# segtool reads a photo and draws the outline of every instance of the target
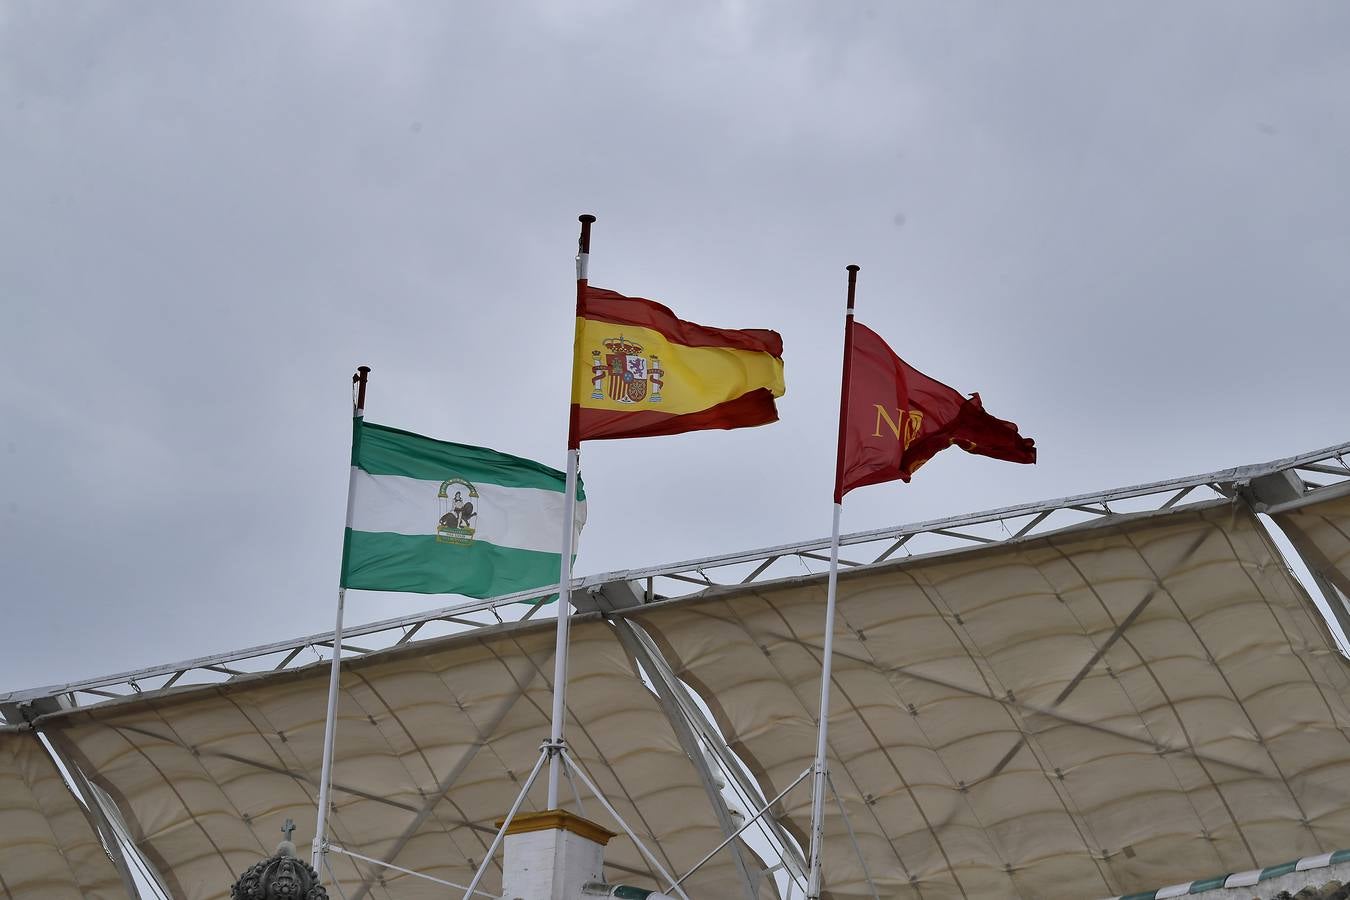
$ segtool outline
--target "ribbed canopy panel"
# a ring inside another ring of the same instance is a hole
[[[1290,511],[1276,514],[1275,519],[1292,541],[1306,564],[1321,575],[1350,601],[1350,494],[1306,504],[1298,504]]]
[[[32,732],[0,733],[0,896],[10,900],[128,900],[127,891],[81,805],[66,787],[59,771]]]
[[[1317,613],[1245,505],[1223,503],[1082,527],[1025,541],[861,570],[841,577],[830,741],[832,774],[880,897],[1100,897],[1148,889],[1214,872],[1231,872],[1350,846],[1350,676]],[[818,702],[825,582],[820,576],[660,605],[633,617],[657,639],[679,674],[702,694],[729,740],[773,796],[811,763]],[[826,806],[826,881],[832,898],[872,895],[833,801]],[[788,821],[805,842],[810,810],[809,789],[797,789],[784,804]]]

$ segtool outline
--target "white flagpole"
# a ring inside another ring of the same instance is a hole
[[[331,662],[320,781],[317,819],[312,849],[311,865],[319,874],[319,884],[324,881],[322,861],[325,850],[327,821],[334,749],[345,595],[345,587],[340,586],[339,591]],[[370,368],[361,365],[352,381],[358,386],[354,414],[353,441],[359,440],[359,430],[363,419],[367,378]],[[351,528],[356,467],[354,459],[350,469],[346,516],[346,529]],[[346,540],[344,532],[344,565]]]
[[[570,596],[575,530],[576,496],[579,462],[579,448],[577,410],[573,405],[570,419],[565,488],[566,496],[558,600],[551,732],[548,750],[550,760],[546,809],[558,809],[561,780],[565,763],[562,757],[563,733],[566,715],[566,694],[568,659],[568,645],[571,609]],[[596,217],[588,214],[578,217],[581,224],[578,254],[576,258],[578,312],[580,312],[588,282],[588,264],[591,225]],[[576,339],[581,334],[578,320],[573,349],[573,370],[576,357]]]
[[[816,752],[813,767],[813,786],[810,840],[810,859],[807,900],[819,900],[822,888],[823,816],[828,779],[827,761],[829,712],[832,681],[832,660],[836,604],[840,526],[842,510],[842,474],[849,393],[850,371],[857,265],[849,265],[847,303],[839,423],[831,548],[824,635],[821,692]]]
[[[575,498],[580,450],[569,448],[567,456],[565,531],[562,546],[562,558],[558,602],[552,711],[550,761],[546,809],[558,809],[560,783],[564,762],[559,751],[563,743],[563,730],[566,713],[565,699],[568,657],[568,640],[570,625],[570,590],[575,512]]]

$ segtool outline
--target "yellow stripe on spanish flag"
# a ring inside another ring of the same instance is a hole
[[[702,429],[728,429],[766,424],[778,420],[774,399],[785,393],[781,338],[776,332],[758,329],[740,330],[710,328],[678,319],[669,308],[649,300],[625,297],[608,290],[588,286],[578,312],[572,394],[572,426],[575,441],[673,434]]]

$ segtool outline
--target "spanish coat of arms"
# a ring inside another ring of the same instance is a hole
[[[660,403],[665,373],[656,355],[643,355],[643,346],[620,336],[604,340],[605,354],[598,350],[592,350],[592,399],[609,399],[623,404]]]

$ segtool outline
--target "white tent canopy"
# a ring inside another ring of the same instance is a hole
[[[334,774],[333,844],[453,883],[467,884],[548,732],[553,639],[549,622],[490,630],[369,656],[343,666]],[[141,849],[176,897],[203,900],[226,897],[235,876],[274,848],[284,819],[312,822],[316,800],[327,683],[323,665],[124,701],[46,718],[41,725],[65,757],[111,795]],[[625,818],[655,845],[667,869],[685,871],[724,837],[701,782],[652,693],[643,686],[609,624],[593,620],[573,624],[568,738],[574,756]],[[436,883],[329,855],[347,898],[442,898],[447,890]],[[745,896],[730,854],[699,870],[690,889],[709,897]],[[630,841],[614,839],[605,855],[615,881],[656,880]],[[539,783],[525,808],[543,809],[544,785]],[[501,876],[496,869],[484,884],[495,891]]]
[[[873,883],[882,897],[1101,897],[1350,845],[1350,672],[1305,593],[1280,560],[1259,522],[1239,504],[1222,502],[1184,511],[1152,514],[992,548],[850,573],[841,580],[834,685],[838,701],[830,727],[833,780],[844,798]],[[637,615],[685,680],[710,702],[725,737],[772,793],[810,764],[819,679],[824,585],[815,578],[660,605]],[[833,897],[872,895],[842,820],[827,806],[827,872]],[[798,795],[785,808],[791,828],[801,836],[808,825],[809,797]]]

